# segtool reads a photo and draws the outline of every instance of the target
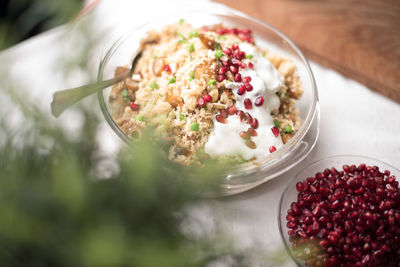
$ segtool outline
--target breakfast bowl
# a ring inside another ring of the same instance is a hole
[[[398,227],[400,220],[400,190],[398,186],[400,170],[381,161],[367,157],[350,155],[339,155],[329,157],[315,162],[301,170],[288,184],[281,197],[278,210],[278,221],[281,238],[288,253],[299,266],[348,266],[378,266],[389,265],[394,262],[399,262],[400,256],[398,252],[399,247],[400,231]]]
[[[185,6],[179,5],[179,11],[175,14],[170,12],[161,19],[154,19],[134,29],[115,42],[103,57],[99,66],[98,75],[98,81],[112,77],[116,68],[123,65],[129,65],[133,54],[140,50],[140,40],[146,36],[150,30],[159,30],[166,25],[183,21],[199,29],[205,26],[221,24],[230,26],[250,29],[254,35],[254,42],[264,49],[285,58],[289,58],[297,67],[296,73],[302,85],[303,93],[295,104],[302,122],[295,134],[283,145],[262,158],[258,159],[256,163],[248,161],[231,167],[221,178],[221,195],[229,195],[239,193],[250,189],[280,175],[293,167],[305,158],[315,146],[319,131],[319,109],[317,89],[311,69],[307,60],[294,43],[272,26],[233,9],[214,3],[205,3],[199,2]],[[117,135],[128,144],[134,146],[134,142],[117,124],[113,118],[113,110],[108,100],[113,88],[108,88],[97,94],[101,110],[107,122]]]

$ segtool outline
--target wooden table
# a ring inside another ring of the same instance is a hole
[[[364,84],[368,87],[400,103],[400,0],[394,0],[252,0],[216,0],[256,17],[276,27],[291,38],[309,58],[321,64],[337,71]]]

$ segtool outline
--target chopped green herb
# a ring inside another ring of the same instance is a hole
[[[177,22],[181,25],[184,23],[184,19],[182,18]]]
[[[262,53],[263,58],[264,57],[266,56],[266,52],[264,50]]]
[[[193,131],[198,131],[199,129],[199,124],[197,122],[193,122],[192,124],[191,122],[190,129]]]
[[[159,57],[156,55],[151,56],[154,58],[152,59],[157,59]]]
[[[187,40],[185,39],[180,39],[182,40],[178,40],[178,44],[182,44],[187,42]]]
[[[222,40],[227,40],[226,36],[225,35],[221,35],[217,37],[219,38],[217,39]]]
[[[253,57],[253,55],[249,54],[247,54],[246,57],[246,59],[252,59]]]
[[[174,77],[169,79],[169,84],[172,84],[176,82],[176,78]]]
[[[163,97],[163,94],[159,94],[160,97]]]
[[[221,46],[220,43],[216,42],[214,45],[214,49],[217,50],[221,50]]]
[[[179,118],[180,121],[186,120],[186,115],[182,113],[180,113]]]
[[[135,116],[135,118],[136,120],[144,122],[144,120],[145,120],[143,115],[138,114],[138,115]]]
[[[152,90],[159,89],[159,88],[158,84],[154,81],[153,81],[150,83],[150,87]]]
[[[278,120],[274,120],[274,124],[276,127],[280,127],[280,122]]]
[[[194,78],[194,72],[192,69],[189,73],[189,81],[192,81]]]
[[[189,38],[198,37],[198,31],[195,30],[193,31],[189,34]]]
[[[279,92],[274,93],[279,97],[280,97],[281,93]]]
[[[215,54],[215,56],[219,59],[224,56],[225,56],[225,55],[222,50],[217,50]]]
[[[292,126],[288,125],[287,125],[284,130],[286,133],[292,133],[293,131]]]
[[[127,97],[128,95],[128,91],[129,90],[126,89],[122,90],[121,95],[123,97]]]
[[[216,80],[213,79],[208,81],[208,86],[215,86],[217,84]]]
[[[286,91],[285,96],[288,100],[289,96],[289,95]]]
[[[179,37],[183,39],[186,39],[184,35],[180,32],[177,33],[178,37]]]
[[[130,102],[131,100],[128,96],[124,96],[122,97],[125,102]]]
[[[194,44],[189,44],[188,47],[189,54],[190,53],[194,52],[195,48],[194,49]]]

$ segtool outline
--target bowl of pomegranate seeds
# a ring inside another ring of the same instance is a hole
[[[99,80],[119,75],[130,70],[130,61],[137,50],[141,52],[131,76],[98,94],[101,109],[107,121],[116,134],[132,146],[148,126],[155,130],[156,134],[170,143],[165,153],[171,161],[185,165],[202,164],[210,159],[233,165],[225,175],[221,186],[226,195],[243,192],[277,176],[291,168],[305,158],[315,145],[319,130],[319,114],[318,95],[312,72],[306,59],[296,46],[285,36],[273,27],[237,11],[215,3],[191,3],[185,12],[171,14],[144,24],[116,42],[105,55],[99,67]]]
[[[315,162],[300,172],[289,184],[281,197],[278,218],[280,232],[286,248],[293,259],[301,266],[399,266],[400,258],[400,190],[399,185],[400,171],[384,162],[366,157],[345,155],[331,157]]]

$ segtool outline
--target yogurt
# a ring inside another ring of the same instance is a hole
[[[244,112],[248,112],[252,117],[258,120],[257,136],[252,136],[251,139],[256,145],[255,149],[250,148],[246,145],[246,141],[240,137],[240,132],[247,131],[250,125],[245,122],[241,122],[238,116],[234,115],[228,117],[226,123],[220,123],[213,119],[214,127],[205,146],[205,152],[212,157],[226,155],[240,155],[247,160],[254,158],[261,158],[271,153],[270,149],[272,146],[278,149],[283,145],[280,135],[276,137],[272,131],[274,124],[271,111],[278,109],[280,105],[280,101],[275,93],[284,85],[284,78],[265,57],[259,54],[253,46],[247,43],[243,43],[239,45],[241,51],[253,56],[251,60],[255,68],[240,69],[239,73],[241,74],[242,78],[248,76],[252,78],[250,83],[253,87],[253,90],[242,95],[237,95],[237,90],[242,83],[225,81],[225,88],[230,88],[236,97],[236,108]],[[246,109],[244,105],[244,99],[250,98],[252,105],[252,109]],[[264,98],[264,102],[260,107],[254,104],[256,99],[260,96]]]

